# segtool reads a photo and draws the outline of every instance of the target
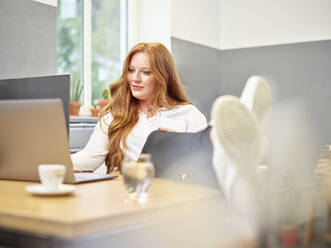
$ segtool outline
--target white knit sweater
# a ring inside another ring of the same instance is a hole
[[[163,109],[159,110],[158,114],[148,118],[145,113],[140,112],[139,119],[137,123],[128,135],[126,142],[128,147],[124,152],[124,162],[130,160],[136,161],[137,160],[150,133],[160,128],[164,128],[178,132],[197,132],[207,127],[207,122],[205,116],[194,105],[188,104],[190,105],[179,105],[169,110]],[[73,164],[74,170],[90,170],[94,171],[102,165],[108,152],[107,148],[109,141],[107,131],[108,133],[108,128],[113,118],[111,114],[107,114],[97,124],[85,148],[71,156]],[[105,173],[105,167],[103,164],[103,168],[98,170],[98,172]]]

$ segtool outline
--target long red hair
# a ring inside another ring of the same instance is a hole
[[[164,107],[170,109],[177,105],[182,105],[190,103],[178,75],[173,58],[167,48],[160,43],[139,43],[132,48],[125,60],[121,77],[110,85],[111,102],[100,112],[100,124],[102,125],[102,117],[108,113],[112,114],[113,119],[108,128],[108,136],[109,140],[108,153],[106,156],[105,163],[107,167],[107,173],[111,173],[117,167],[121,172],[121,166],[124,156],[124,150],[127,149],[126,139],[132,129],[139,120],[139,100],[133,97],[129,86],[128,77],[129,68],[131,60],[134,54],[142,52],[148,55],[150,61],[151,71],[156,82],[156,87],[153,95],[152,104],[149,110],[153,115],[157,112],[159,108]]]

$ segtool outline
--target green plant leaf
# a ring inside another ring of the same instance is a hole
[[[104,88],[106,89],[103,89],[102,94],[103,99],[109,99],[110,97],[110,95],[108,89]]]
[[[97,102],[95,100],[93,103],[92,101],[92,106],[95,108],[97,108]]]
[[[81,98],[81,95],[83,91],[83,86],[84,86],[82,82],[79,80],[74,81],[71,85],[70,90],[70,100],[75,102],[79,102]]]

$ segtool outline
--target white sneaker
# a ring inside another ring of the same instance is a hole
[[[212,132],[214,148],[213,161],[214,168],[220,184],[229,202],[240,212],[246,214],[256,214],[259,203],[258,199],[259,195],[258,186],[258,180],[256,170],[258,165],[261,161],[261,157],[263,142],[263,138],[260,126],[254,114],[248,110],[246,106],[241,103],[238,97],[232,96],[220,96],[213,104],[211,115],[214,124]]]
[[[240,100],[248,109],[255,113],[260,125],[263,125],[266,116],[270,108],[271,102],[271,90],[269,85],[267,81],[263,77],[259,76],[253,76],[248,79],[241,95]]]
[[[267,81],[267,80],[260,76],[253,76],[248,79],[241,95],[240,100],[247,108],[255,114],[258,121],[261,126],[263,132],[264,127],[264,123],[271,104],[271,90],[270,86]],[[263,135],[264,146],[262,147],[263,151],[263,158],[266,154],[268,149],[268,141],[265,135]]]

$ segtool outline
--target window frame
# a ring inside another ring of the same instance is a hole
[[[92,73],[92,35],[92,0],[82,0],[82,44],[82,73],[81,77],[84,83],[83,106],[87,108],[91,108],[92,104]],[[129,0],[120,0],[120,45],[120,61],[122,65],[128,51],[128,30],[129,32],[128,23],[128,8]]]

